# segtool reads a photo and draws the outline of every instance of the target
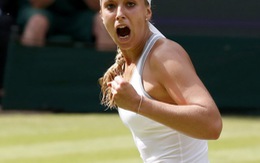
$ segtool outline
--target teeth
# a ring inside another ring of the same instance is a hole
[[[126,27],[127,26],[118,26],[118,28],[122,29]]]
[[[127,38],[130,36],[128,35],[124,36],[120,36],[120,38],[124,38],[122,39]]]

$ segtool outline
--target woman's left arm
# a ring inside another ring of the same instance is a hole
[[[153,100],[145,97],[142,102],[142,108],[139,112],[139,114],[143,115],[181,132],[192,137],[200,139],[218,139],[222,129],[222,120],[218,109],[212,97],[198,76],[187,53],[179,44],[167,40],[158,51],[158,53],[163,54],[156,57],[156,51],[151,63],[154,70],[152,75],[156,78],[176,104],[161,102],[163,100]]]

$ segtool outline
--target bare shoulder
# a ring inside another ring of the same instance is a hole
[[[167,99],[169,103],[171,98],[174,102],[171,103],[185,104],[186,102],[182,93],[182,89],[186,88],[192,85],[191,82],[198,81],[195,70],[191,61],[187,53],[183,47],[178,43],[171,40],[165,39],[159,39],[156,43],[152,49],[147,61],[148,61],[149,71],[152,75],[154,80],[157,85],[160,85],[160,90],[164,90],[164,92],[161,99]]]
[[[174,67],[174,69],[182,68],[184,66],[191,66],[189,67],[193,68],[193,66],[189,56],[185,49],[178,43],[174,41],[167,39],[161,39],[157,41],[151,52],[150,63],[151,64],[158,68],[162,66],[163,66],[164,69],[166,65],[168,69],[170,69]]]

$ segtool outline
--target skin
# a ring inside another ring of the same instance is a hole
[[[112,82],[108,83],[112,91],[114,100],[118,107],[140,114],[172,128],[191,137],[201,139],[218,139],[222,129],[222,120],[218,109],[214,101],[202,82],[199,78],[186,51],[177,43],[167,39],[162,38],[156,42],[149,55],[144,66],[143,77],[143,84],[146,91],[153,99],[143,97],[141,108],[138,113],[138,107],[141,97],[137,93],[129,82],[145,44],[147,40],[151,35],[147,22],[151,18],[152,14],[150,7],[145,5],[144,0],[102,0],[100,13],[104,24],[111,37],[121,50],[126,60],[125,72],[123,76],[117,76]],[[126,25],[130,28],[131,32],[130,36],[124,39],[120,38],[117,34],[116,29],[120,25]]]

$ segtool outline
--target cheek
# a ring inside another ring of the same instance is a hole
[[[111,22],[107,21],[104,20],[103,23],[106,29],[109,33],[111,32],[113,28],[113,24]]]
[[[114,29],[114,20],[113,22],[114,19],[113,18],[105,17],[103,19],[103,24],[108,31],[108,32],[112,32]]]

